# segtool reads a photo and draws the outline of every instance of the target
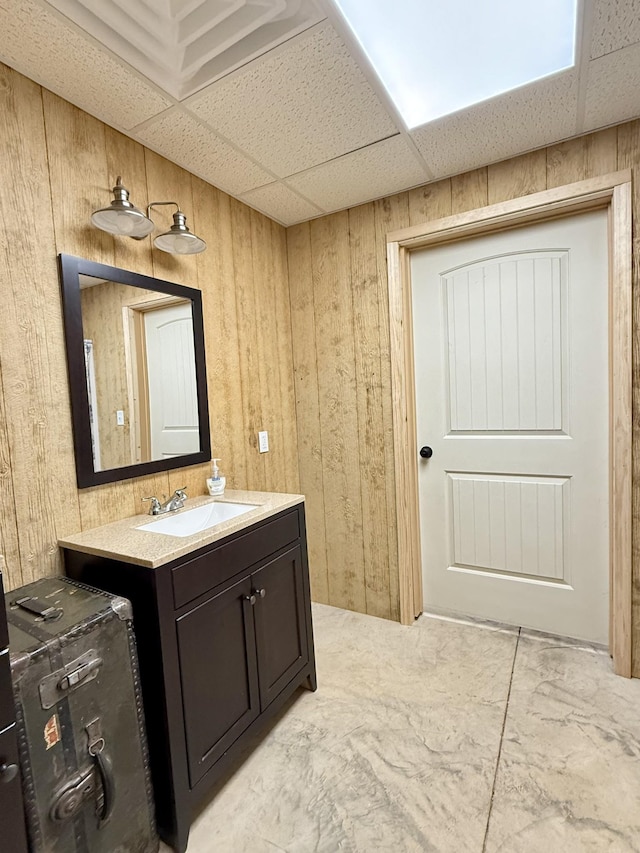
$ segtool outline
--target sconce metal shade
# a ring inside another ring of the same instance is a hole
[[[93,225],[100,229],[112,234],[132,237],[140,239],[151,233],[155,223],[129,201],[129,192],[122,184],[121,177],[117,176],[116,184],[113,188],[114,199],[108,207],[97,210],[92,214],[91,219]]]
[[[162,234],[154,239],[154,245],[159,249],[166,252],[177,254],[194,254],[202,252],[206,249],[206,242],[192,233],[186,225],[186,216],[178,209],[173,215],[174,222],[169,231]]]

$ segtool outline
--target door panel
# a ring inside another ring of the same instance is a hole
[[[190,782],[192,787],[259,714],[259,699],[252,606],[247,599],[251,589],[251,581],[247,578],[195,608],[177,620],[177,629]]]
[[[151,459],[158,459],[198,452],[200,448],[200,439],[195,364],[194,337],[191,303],[186,302],[145,312],[146,359],[149,397],[149,411],[151,446]]]
[[[608,277],[606,212],[599,211],[416,252],[411,255],[416,371],[417,424],[419,443],[433,447],[433,456],[419,464],[420,505],[425,609],[444,609],[605,643],[608,635]]]
[[[445,334],[448,341],[448,412],[451,431],[556,431],[562,429],[562,390],[566,332],[561,319],[566,316],[566,299],[568,264],[568,252],[538,252],[522,255],[512,255],[464,265],[442,278],[446,316]]]
[[[255,618],[261,703],[264,709],[309,661],[306,654],[307,645],[302,582],[302,563],[300,546],[296,546],[267,564],[251,576],[254,590],[264,590],[264,598],[258,594],[254,610]]]
[[[564,521],[569,503],[568,491],[570,480],[566,478],[460,474],[448,473],[448,497],[452,522],[448,551],[453,554],[453,565],[481,570],[508,572],[542,578],[568,581],[564,551]]]

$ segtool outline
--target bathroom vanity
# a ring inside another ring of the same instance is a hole
[[[155,532],[150,516],[138,516],[60,540],[68,576],[131,599],[133,606],[158,824],[161,836],[180,853],[186,849],[190,822],[195,808],[246,747],[248,739],[262,728],[301,685],[315,691],[316,686],[303,497],[296,495],[227,491],[223,499],[195,498],[169,520],[176,535]],[[217,503],[252,506],[241,514],[196,532],[189,532],[189,510]]]

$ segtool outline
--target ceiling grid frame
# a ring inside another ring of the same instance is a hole
[[[262,51],[252,51],[257,42],[243,42],[243,33],[235,33],[243,61],[225,67],[212,83],[198,85],[193,94],[179,98],[60,11],[60,6],[115,7],[114,21],[122,11],[157,14],[152,5],[142,0],[16,0],[0,8],[0,60],[77,106],[286,226],[518,155],[589,132],[640,117],[640,7],[637,0],[579,0],[577,66],[409,131],[405,126],[360,46],[330,0],[192,0],[162,6],[166,17],[158,22],[152,38],[169,14],[183,26],[182,39],[185,44],[207,29],[216,15],[229,18],[229,10],[245,8],[245,15],[275,19],[287,7],[294,25],[275,44],[265,37]],[[214,122],[202,119],[205,99],[212,98]],[[216,110],[216,96],[225,92],[224,110]],[[308,26],[295,17],[295,6],[301,6]],[[190,33],[183,29],[195,11]],[[171,119],[181,124],[172,134]]]

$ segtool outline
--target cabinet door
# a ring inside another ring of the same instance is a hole
[[[303,569],[300,546],[296,546],[268,563],[251,576],[256,602],[254,607],[261,705],[264,709],[308,662],[308,651],[303,594]]]
[[[250,579],[246,578],[188,612],[177,620],[177,632],[181,673],[188,762],[191,788],[198,781],[259,714],[259,701],[253,609],[249,599],[251,588]]]

